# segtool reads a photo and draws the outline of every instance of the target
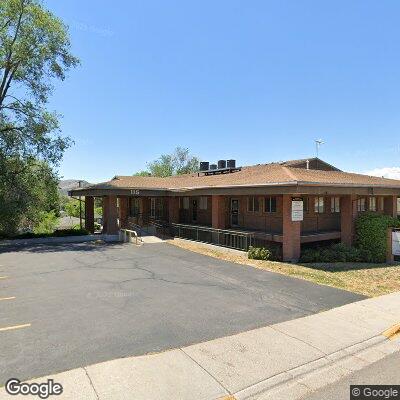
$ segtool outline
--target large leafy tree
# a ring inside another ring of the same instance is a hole
[[[188,148],[177,147],[171,154],[163,154],[156,160],[147,164],[148,171],[141,171],[135,174],[138,176],[148,176],[165,177],[174,175],[178,175],[195,172],[199,170],[199,159],[191,154]]]
[[[56,175],[49,172],[58,165],[64,151],[70,144],[70,139],[61,136],[59,128],[59,116],[54,112],[50,112],[46,106],[53,89],[52,83],[55,79],[64,80],[67,71],[78,64],[78,60],[70,53],[70,43],[66,26],[37,0],[0,0],[0,177],[0,214],[4,220],[0,229],[10,231],[15,230],[33,204],[35,197],[25,184],[29,181],[32,185],[38,181],[31,179],[33,173],[42,174],[48,178],[52,175],[53,182],[57,181]],[[46,187],[38,186],[40,188],[46,192]]]

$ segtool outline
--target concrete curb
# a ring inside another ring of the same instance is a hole
[[[138,400],[194,400],[227,400],[260,400],[299,399],[395,352],[400,352],[400,338],[393,336],[391,340],[382,334],[400,321],[400,292],[350,304],[317,314],[181,348],[155,354],[113,360],[33,380],[39,383],[51,378],[63,385],[64,391],[60,399],[107,399],[120,400],[131,398]],[[0,400],[13,398],[2,388],[0,392]],[[27,399],[26,395],[16,398]]]
[[[363,342],[330,354],[319,359],[286,371],[233,394],[235,400],[240,400],[257,399],[261,400],[274,399],[288,399],[295,400],[300,399],[323,387],[333,383],[397,351],[400,351],[400,343],[388,340],[382,336],[377,336]]]
[[[24,239],[4,240],[0,240],[0,247],[13,246],[21,246],[41,244],[74,243],[79,243],[90,242],[100,240],[107,242],[119,242],[119,235],[114,235],[100,234],[98,235],[84,235],[74,236],[52,237],[38,238]]]

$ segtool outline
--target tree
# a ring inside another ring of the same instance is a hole
[[[73,217],[79,218],[80,216],[80,204],[79,200],[72,198],[71,197],[65,206],[65,212],[66,212],[68,216]],[[82,211],[84,211],[83,206],[82,204]]]
[[[27,229],[31,230],[45,218],[45,213],[51,211],[58,212],[59,199],[58,184],[58,177],[50,167],[44,162],[35,160],[23,161],[19,158],[0,158],[0,232],[7,234],[12,234],[16,232],[18,228]],[[16,170],[20,170],[17,175],[12,172]]]
[[[24,214],[32,209],[26,202],[34,200],[38,189],[43,191],[42,195],[52,197],[53,184],[58,178],[52,173],[53,183],[48,187],[33,179],[32,172],[41,169],[49,176],[51,169],[57,166],[65,150],[71,143],[70,139],[60,136],[58,114],[46,110],[46,105],[53,88],[52,83],[54,79],[64,80],[67,71],[78,64],[78,60],[70,53],[70,44],[66,26],[50,12],[44,8],[39,0],[1,0],[0,5],[0,166],[0,178],[1,196],[7,201],[12,198],[16,199],[15,204],[0,202],[2,220],[1,229],[16,230],[20,221],[29,216]],[[26,185],[27,181],[38,186],[34,188]]]
[[[165,177],[175,175],[179,175],[188,173],[197,172],[199,168],[199,159],[196,157],[191,155],[188,148],[177,147],[172,154],[163,154],[156,160],[147,164],[149,171],[141,171],[135,174],[138,176],[148,176]]]

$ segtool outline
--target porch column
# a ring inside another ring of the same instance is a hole
[[[212,227],[216,229],[225,229],[226,225],[225,210],[225,200],[224,196],[218,195],[213,195],[212,198]]]
[[[392,217],[397,217],[397,196],[388,196],[384,197],[384,211],[385,215],[388,215]]]
[[[94,197],[92,196],[85,196],[85,229],[91,233],[94,233]]]
[[[344,196],[341,196],[340,201],[341,225],[341,242],[349,246],[353,244],[355,233],[355,220],[357,216],[357,208],[356,199],[357,199],[355,195],[348,195]]]
[[[301,221],[292,221],[292,195],[283,195],[283,208],[282,212],[283,218],[283,261],[297,262],[300,257],[301,244],[300,240],[301,232]]]
[[[103,196],[103,221],[104,219],[103,228],[103,233],[110,234],[114,235],[118,233],[118,223],[117,219],[118,217],[117,202],[117,198],[115,195]]]
[[[127,228],[128,220],[128,218],[129,198],[126,196],[124,196],[119,198],[119,216],[120,228]]]
[[[168,197],[168,209],[169,223],[179,223],[179,197]]]

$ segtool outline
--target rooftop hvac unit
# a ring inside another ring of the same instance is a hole
[[[236,168],[236,160],[232,159],[228,160],[227,161],[227,168]]]
[[[210,164],[209,166],[209,170],[216,170],[217,168],[217,164]]]
[[[226,160],[218,160],[218,169],[225,169],[226,167]]]
[[[209,170],[209,162],[200,162],[200,170],[201,172]]]

